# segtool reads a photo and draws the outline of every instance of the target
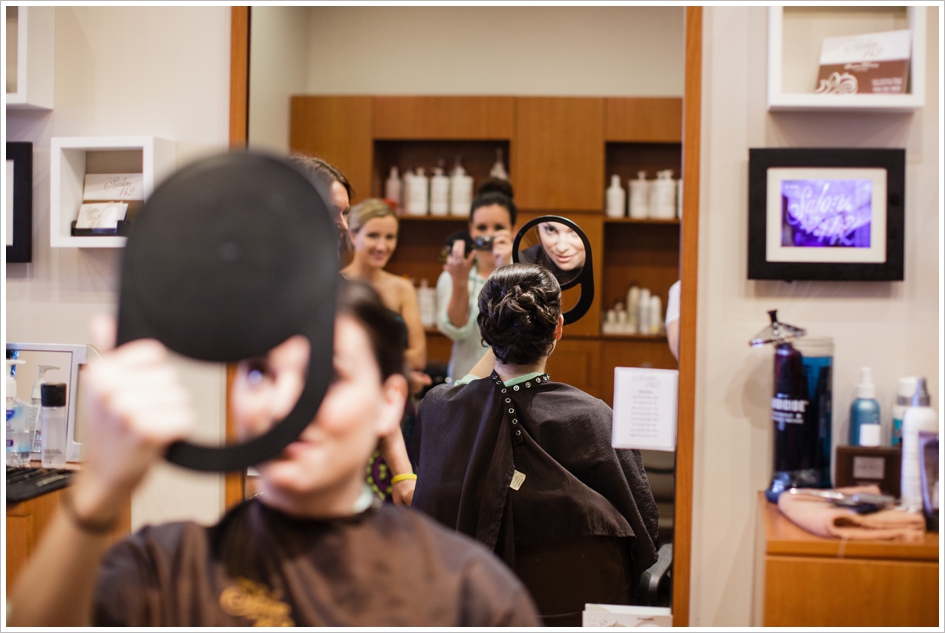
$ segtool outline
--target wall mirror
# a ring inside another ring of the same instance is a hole
[[[613,404],[614,366],[680,368],[677,453],[655,453],[646,468],[663,479],[653,494],[661,494],[661,538],[673,543],[672,609],[674,626],[688,625],[694,405],[702,18],[701,7],[255,7],[233,7],[231,74],[231,145],[321,156],[342,170],[355,187],[354,203],[369,197],[383,197],[390,168],[424,168],[428,177],[443,158],[448,174],[457,155],[476,186],[488,177],[500,147],[519,211],[518,228],[540,215],[564,216],[580,225],[592,250],[594,301],[584,318],[570,325],[549,362],[549,374]],[[445,237],[468,226],[466,215],[449,213],[439,216],[400,217],[397,248],[386,270],[432,287],[443,268],[437,260]],[[681,279],[680,362],[671,355],[663,333],[603,335],[601,326],[606,312],[625,300],[631,285],[646,287],[666,305],[668,288]],[[669,168],[685,182],[681,220],[605,216],[606,188],[615,174],[630,199],[629,181],[645,170],[648,180]],[[449,359],[451,342],[434,328],[426,328],[428,360]],[[243,475],[227,477],[227,504],[236,503],[253,490]],[[484,46],[478,25],[512,45],[496,50]],[[616,49],[601,52],[600,42],[650,46],[644,54]],[[646,73],[675,78],[676,85],[646,88]],[[609,27],[621,31],[614,39],[601,35]],[[559,53],[570,68],[548,61]],[[594,39],[586,47],[573,40],[584,36]],[[591,87],[596,76],[606,78],[606,85]],[[540,73],[543,67],[555,67],[550,76]],[[438,49],[436,37],[450,39]]]

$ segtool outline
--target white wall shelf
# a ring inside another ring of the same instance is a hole
[[[869,111],[910,112],[923,107],[925,102],[926,38],[926,8],[922,6],[771,6],[768,15],[768,110],[773,111]],[[823,38],[903,29],[912,31],[912,54],[910,62],[909,92],[905,94],[818,94],[814,93]]]
[[[27,6],[5,6],[7,58],[7,64],[6,109],[37,109],[48,110],[53,108],[54,51],[55,31],[55,7]]]
[[[51,163],[50,184],[51,188],[50,241],[52,247],[107,248],[119,248],[125,245],[127,238],[123,236],[72,236],[71,223],[76,220],[83,198],[85,175],[89,173],[143,173],[144,199],[150,196],[156,186],[176,169],[176,146],[174,141],[150,136],[135,137],[56,137],[51,139]]]

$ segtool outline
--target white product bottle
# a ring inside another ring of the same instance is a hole
[[[429,287],[426,278],[421,280],[419,288],[417,290],[420,318],[422,325],[426,328],[433,328],[436,324],[436,292],[434,288]]]
[[[935,410],[930,407],[930,398],[927,390],[925,378],[918,378],[916,389],[909,407],[903,415],[902,430],[902,451],[901,504],[911,511],[921,511],[923,507],[922,496],[919,451],[919,431],[938,433],[938,419]]]
[[[902,424],[903,416],[910,403],[912,395],[915,393],[918,378],[913,376],[899,378],[897,396],[895,403],[892,408],[892,424],[890,442],[890,446],[901,446],[902,432]]]
[[[625,217],[626,213],[626,194],[620,183],[620,179],[618,175],[613,175],[611,179],[611,184],[606,193],[606,216],[612,218],[618,218]]]
[[[33,386],[31,392],[31,397],[29,405],[29,426],[32,435],[31,452],[31,460],[37,460],[41,459],[41,434],[40,413],[42,405],[41,402],[41,385],[46,382],[45,375],[47,371],[51,369],[58,371],[59,367],[50,365],[38,365],[39,372],[38,377]]]
[[[25,364],[25,361],[17,359],[6,359],[6,423],[5,432],[6,466],[26,466],[29,462],[31,441],[28,416],[28,404],[17,398],[17,385],[13,370],[15,365]]]
[[[605,320],[602,327],[603,334],[615,334],[617,326],[617,312],[613,309],[607,310]]]
[[[629,333],[634,334],[638,333],[639,316],[640,288],[634,285],[629,288],[627,295],[627,305],[629,328]]]
[[[636,219],[647,219],[649,211],[650,182],[646,180],[646,171],[638,171],[636,179],[628,181],[630,193],[629,202],[629,217]]]
[[[397,212],[403,212],[400,207],[401,203],[402,182],[399,176],[397,166],[392,166],[388,177],[385,183],[384,197],[386,201],[394,207]]]
[[[664,170],[657,173],[657,178],[651,185],[651,189],[649,203],[649,217],[652,219],[668,220],[676,217],[676,181],[672,179],[673,170]]]
[[[638,311],[638,332],[641,334],[645,334],[649,333],[650,325],[650,291],[644,287],[640,292]]]
[[[411,182],[415,176],[412,169],[408,168],[404,173],[402,180],[400,213],[404,215],[408,214],[408,209],[410,205]]]
[[[650,299],[649,324],[649,334],[660,334],[662,323],[662,309],[661,298],[657,295],[653,294]]]
[[[681,220],[683,211],[682,207],[683,201],[683,181],[681,177],[677,182],[676,210],[676,217]]]
[[[496,149],[497,158],[490,172],[490,177],[496,178],[508,181],[509,177],[503,162],[503,153],[501,147]]]
[[[459,156],[457,157],[456,164],[451,176],[450,189],[450,214],[454,216],[463,217],[468,217],[470,212],[473,196],[473,178],[467,174],[461,164]]]
[[[409,198],[406,204],[406,211],[408,215],[419,216],[424,216],[428,214],[429,204],[429,179],[424,173],[424,168],[418,168],[416,174],[410,178],[407,185]]]
[[[434,216],[446,216],[449,212],[449,197],[450,179],[444,173],[442,167],[435,167],[433,176],[430,181],[430,214]]]
[[[66,383],[48,383],[41,386],[42,400],[41,420],[42,424],[42,468],[64,468],[66,464],[67,430]]]

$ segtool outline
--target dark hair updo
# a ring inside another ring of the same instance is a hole
[[[533,264],[518,263],[499,268],[489,276],[479,297],[479,313],[477,321],[483,341],[491,346],[496,357],[505,364],[524,365],[534,364],[551,352],[555,331],[561,311],[561,292],[559,283],[546,268]]]
[[[472,224],[475,211],[479,208],[494,205],[498,205],[505,208],[508,211],[510,219],[510,226],[515,226],[517,215],[517,209],[515,205],[509,197],[497,191],[489,191],[478,196],[472,201],[469,220]]]
[[[396,374],[406,375],[404,356],[407,339],[407,332],[402,320],[398,315],[384,306],[377,291],[365,282],[341,278],[339,282],[338,298],[336,310],[337,314],[353,317],[368,335],[374,357],[379,367],[382,381]]]

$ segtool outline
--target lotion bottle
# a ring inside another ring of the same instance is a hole
[[[420,286],[417,291],[419,312],[422,325],[426,328],[433,328],[436,324],[436,293],[435,289],[429,287],[425,278],[420,281]]]
[[[870,367],[862,367],[861,372],[861,380],[857,387],[857,397],[853,401],[850,408],[849,445],[854,446],[862,445],[861,440],[861,429],[863,425],[876,425],[878,430],[880,423],[880,406],[875,397],[875,385],[872,380]],[[877,430],[869,430],[870,438]]]
[[[417,169],[416,174],[409,179],[408,189],[409,193],[409,199],[407,203],[407,211],[408,215],[419,216],[424,216],[428,214],[429,206],[429,178],[425,175],[423,167]]]
[[[66,464],[67,424],[66,389],[66,383],[49,383],[41,385],[42,403],[41,421],[42,425],[42,468],[64,468]]]
[[[647,219],[649,212],[649,203],[650,183],[646,179],[646,171],[638,171],[636,179],[628,182],[630,191],[629,206],[629,217],[636,219]]]
[[[611,184],[606,193],[606,216],[612,218],[618,218],[625,217],[626,213],[626,194],[620,183],[620,179],[619,175],[613,175],[611,179]]]
[[[430,215],[437,216],[446,216],[449,212],[449,197],[450,179],[445,175],[442,167],[439,166],[434,169],[434,174],[430,180],[430,206],[429,204]]]
[[[398,166],[392,166],[388,177],[385,183],[385,188],[384,199],[396,209],[402,213],[401,202],[402,183],[398,173]]]
[[[663,322],[662,315],[662,307],[660,295],[653,294],[650,299],[649,312],[649,334],[655,335],[660,334]]]
[[[649,202],[649,217],[653,219],[672,219],[676,217],[676,181],[672,179],[673,170],[664,170],[658,172],[656,180],[651,184],[651,188]]]
[[[45,375],[48,370],[58,370],[60,367],[49,365],[41,365],[37,366],[39,371],[38,378],[32,388],[29,409],[29,422],[32,435],[31,456],[32,460],[41,460],[41,431],[40,414],[42,405],[41,400],[41,386],[46,383]]]
[[[461,164],[461,159],[457,155],[456,164],[451,175],[450,184],[450,214],[459,217],[466,217],[469,215],[472,202],[473,184],[473,178],[467,174]]]
[[[408,167],[402,178],[401,199],[401,214],[409,214],[411,187],[411,182],[414,177],[414,173],[412,169]]]
[[[903,415],[902,428],[902,446],[901,503],[909,511],[921,511],[923,507],[919,453],[919,435],[921,431],[938,434],[938,421],[936,412],[931,407],[925,378],[918,378],[916,388],[909,407]]]

